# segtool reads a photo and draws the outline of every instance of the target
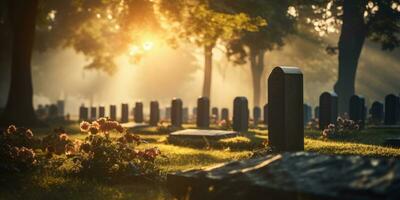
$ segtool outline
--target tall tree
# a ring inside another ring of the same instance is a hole
[[[284,38],[295,31],[294,22],[296,15],[296,13],[293,6],[291,8],[288,0],[273,0],[269,1],[259,0],[242,0],[236,1],[218,0],[214,2],[214,7],[219,10],[229,13],[245,13],[252,17],[261,17],[268,22],[268,26],[261,27],[259,31],[255,32],[246,31],[238,39],[229,41],[228,52],[227,50],[228,57],[233,58],[233,61],[238,64],[242,64],[249,60],[253,82],[253,106],[260,106],[261,102],[261,93],[262,83],[262,78],[265,67],[264,59],[266,52],[282,47],[284,44]]]
[[[400,0],[353,0],[349,1],[343,0],[307,1],[298,1],[301,12],[305,10],[303,17],[307,18],[308,22],[314,25],[314,29],[322,35],[325,33],[340,30],[339,42],[337,47],[328,47],[330,53],[338,53],[339,70],[338,71],[338,79],[334,87],[335,92],[339,95],[339,111],[343,113],[348,111],[348,103],[350,98],[355,92],[355,82],[358,63],[365,41],[370,40],[376,42],[381,43],[383,50],[392,50],[400,45],[399,31],[400,31]]]
[[[173,33],[173,40],[182,39],[191,42],[204,49],[204,78],[202,96],[210,97],[211,93],[212,65],[212,51],[218,42],[232,40],[238,37],[243,31],[247,31],[251,32],[258,31],[258,28],[266,25],[266,21],[259,17],[252,18],[243,13],[234,13],[234,14],[219,12],[210,8],[210,1],[206,0],[191,1],[189,0],[158,0],[158,11],[164,20],[166,18],[166,27],[171,30],[170,33]]]

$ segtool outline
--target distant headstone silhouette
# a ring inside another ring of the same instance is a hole
[[[319,118],[319,113],[320,107],[318,106],[317,105],[314,109],[314,118],[318,118],[317,119]]]
[[[79,111],[79,120],[88,120],[89,118],[89,109],[83,105],[81,105]]]
[[[237,97],[234,99],[233,112],[233,130],[239,132],[246,132],[248,131],[249,111],[248,106],[248,102],[246,97]]]
[[[213,107],[211,113],[212,111],[211,115],[212,113],[213,119],[215,122],[219,120],[219,111],[217,107]]]
[[[166,107],[165,110],[165,120],[171,120],[171,107]]]
[[[304,113],[303,119],[304,123],[304,127],[307,126],[308,122],[311,120],[312,116],[312,108],[311,106],[307,104],[303,104],[303,113],[304,111],[303,115]]]
[[[371,115],[371,119],[373,123],[381,123],[383,121],[384,117],[384,107],[383,103],[376,101],[374,102],[373,102],[369,111],[369,112]]]
[[[189,121],[189,109],[188,107],[184,107],[182,110],[182,122],[184,123],[188,123]]]
[[[256,105],[253,109],[253,118],[254,126],[257,126],[260,120],[261,116],[261,108],[257,106]]]
[[[48,115],[47,118],[50,119],[55,119],[59,116],[58,113],[58,108],[56,104],[51,104],[49,107]]]
[[[199,97],[197,100],[197,109],[196,111],[197,115],[196,120],[196,124],[198,128],[209,128],[210,120],[210,102],[208,97]]]
[[[115,121],[116,119],[117,121],[117,112],[116,114],[117,110],[116,105],[110,105],[110,112],[109,110],[110,114],[109,112],[110,116],[110,119]]]
[[[304,150],[304,123],[303,118],[304,114],[303,109],[303,75],[299,68],[295,67],[275,67],[272,71],[268,79],[268,124],[269,144],[274,150],[281,151],[300,151]]]
[[[319,102],[319,128],[322,130],[326,128],[330,124],[336,124],[337,119],[338,115],[338,97],[336,93],[332,92],[324,92],[320,95]]]
[[[134,122],[138,123],[142,123],[144,122],[143,111],[143,103],[141,102],[137,102],[135,103],[134,112]]]
[[[230,121],[229,116],[229,109],[227,108],[222,108],[221,111],[221,120],[225,120],[226,122]]]
[[[129,108],[128,104],[121,104],[121,122],[123,123],[127,123],[129,120]]]
[[[265,126],[266,125],[268,125],[268,103],[266,103],[263,108],[264,116],[263,117]]]
[[[90,119],[92,120],[96,120],[97,118],[97,108],[95,107],[90,107]]]
[[[183,104],[182,100],[178,98],[174,98],[171,103],[171,125],[175,127],[181,127],[182,125],[182,110]]]
[[[65,114],[65,101],[63,100],[58,100],[57,103],[57,109],[58,115],[59,117],[63,117]]]
[[[385,125],[393,125],[397,124],[399,114],[397,113],[400,105],[399,98],[393,94],[390,94],[385,97],[385,120],[384,118]]]
[[[359,124],[361,129],[363,129],[364,128],[366,112],[365,104],[365,100],[364,98],[357,95],[353,95],[352,97],[351,95],[349,106],[349,115],[350,119],[354,121]]]
[[[159,105],[158,101],[151,101],[150,104],[150,120],[149,122],[151,126],[157,126],[160,119],[160,112]]]
[[[98,115],[99,118],[105,117],[105,107],[103,106],[99,106],[98,111],[99,112]]]

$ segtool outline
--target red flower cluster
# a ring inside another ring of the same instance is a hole
[[[33,150],[25,147],[17,148],[19,147],[12,147],[10,150],[10,156],[13,160],[17,160],[20,162],[26,163],[28,164],[32,164],[36,163],[35,154]]]
[[[128,143],[136,143],[138,145],[142,143],[143,142],[139,135],[136,135],[132,133],[126,133],[125,135],[119,138],[118,137],[118,142],[125,144]]]
[[[161,155],[161,151],[156,147],[152,147],[154,148],[145,149],[144,151],[140,150],[135,150],[135,152],[134,152],[137,157],[140,157],[145,159],[149,161],[154,161],[157,156]]]
[[[88,132],[92,134],[96,134],[100,132],[105,133],[109,132],[110,131],[115,130],[121,133],[124,132],[124,129],[120,123],[112,120],[108,118],[99,118],[99,119],[91,123],[84,121],[83,120],[80,124],[80,128],[82,132]]]

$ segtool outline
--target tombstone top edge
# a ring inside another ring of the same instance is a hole
[[[326,91],[322,93],[321,96],[324,95],[328,94],[328,95],[337,97],[337,94],[335,92],[331,91],[330,92]]]
[[[274,68],[271,74],[275,72],[275,73],[277,72],[285,74],[297,74],[302,75],[302,70],[301,72],[300,68],[296,67],[284,66],[278,66]]]

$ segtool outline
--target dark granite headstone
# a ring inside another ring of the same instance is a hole
[[[258,126],[261,116],[261,108],[257,106],[253,108],[253,120],[254,126]]]
[[[264,124],[267,125],[268,125],[268,103],[264,105],[263,109],[264,115],[264,119],[263,117],[264,121]]]
[[[182,100],[178,98],[174,98],[171,103],[171,125],[174,127],[181,127],[182,125],[182,111],[183,105]]]
[[[97,108],[95,107],[90,107],[90,119],[92,120],[96,120],[97,118]]]
[[[226,122],[230,121],[229,116],[229,109],[227,108],[222,108],[221,111],[221,120],[225,120]]]
[[[392,94],[390,94],[385,97],[385,125],[394,125],[397,123],[398,119],[398,115],[397,111],[399,110],[399,105],[400,105],[398,97]]]
[[[80,105],[79,114],[79,120],[88,120],[89,118],[89,109],[83,105],[81,107]]]
[[[330,124],[336,124],[336,122],[338,115],[338,98],[335,92],[324,92],[320,95],[319,102],[319,126],[321,130],[325,129]]]
[[[196,124],[198,128],[205,128],[205,129],[209,128],[210,120],[210,102],[208,98],[209,97],[199,97],[197,100],[197,109],[196,111],[197,115],[196,120]]]
[[[58,109],[57,105],[53,104],[52,103],[49,107],[48,115],[48,119],[55,119],[59,116],[58,113]]]
[[[110,112],[109,110],[110,114],[110,119],[115,121],[116,119],[117,121],[117,112],[116,114],[117,110],[116,105],[110,105]]]
[[[364,98],[357,95],[353,95],[350,99],[349,108],[349,115],[350,119],[354,121],[359,124],[361,129],[363,129],[364,128],[366,111],[365,108],[365,100]]]
[[[143,114],[143,103],[141,102],[137,102],[135,103],[134,112],[134,122],[139,123],[143,123],[144,119]]]
[[[121,122],[123,123],[127,123],[129,120],[129,108],[128,104],[121,104]]]
[[[314,118],[319,119],[319,114],[320,110],[319,112],[320,108],[321,107],[317,106],[314,108]]]
[[[299,151],[304,150],[304,143],[303,98],[303,75],[299,68],[295,67],[275,67],[271,73],[268,80],[268,103],[269,107],[268,112],[268,124],[269,144],[274,150],[281,151]]]
[[[211,167],[201,170],[190,170],[167,175],[167,186],[172,196],[178,199],[203,200],[221,200],[242,199],[261,200],[265,199],[278,200],[380,200],[391,200],[400,199],[400,160],[385,158],[375,158],[356,156],[332,155],[322,155],[317,153],[303,152],[295,153],[272,154],[261,157],[237,161]]]
[[[310,120],[311,120],[312,116],[312,108],[311,106],[307,104],[303,104],[303,116],[304,126],[305,128]]]
[[[371,106],[369,112],[371,115],[371,119],[373,122],[374,123],[378,123],[378,124],[382,122],[384,118],[384,106],[381,102],[375,101]]]
[[[160,119],[160,114],[159,105],[158,101],[151,101],[150,104],[150,126],[157,126]]]
[[[105,107],[103,106],[99,106],[98,111],[99,109],[99,118],[105,117]]]
[[[217,107],[213,107],[211,113],[213,117],[212,117],[215,122],[219,120],[219,111]]]
[[[237,97],[234,99],[233,110],[233,130],[239,132],[246,132],[248,131],[249,111],[248,106],[248,102],[246,97]]]

